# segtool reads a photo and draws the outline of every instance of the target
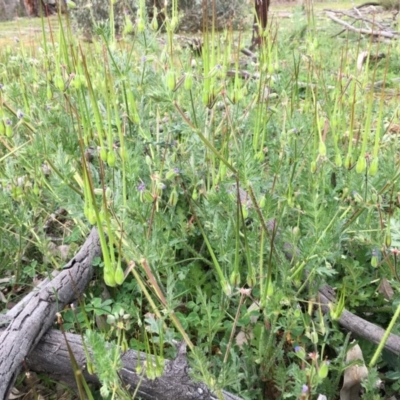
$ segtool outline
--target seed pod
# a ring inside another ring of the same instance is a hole
[[[378,170],[378,162],[379,164],[378,158],[374,158],[371,163],[369,170],[369,173],[371,176],[375,176]]]
[[[114,275],[115,282],[119,285],[121,285],[123,283],[124,279],[124,273],[120,264],[120,262],[115,272],[115,277]]]
[[[348,154],[346,157],[345,162],[344,164],[346,169],[350,170],[352,166],[352,158],[351,154]]]
[[[75,76],[71,81],[70,86],[73,88],[79,90],[82,84],[82,83],[81,79],[79,75],[75,75]]]
[[[310,169],[311,173],[315,173],[317,169],[317,165],[315,161],[312,161],[310,167]]]
[[[230,277],[230,284],[235,287],[238,287],[240,283],[240,275],[238,271],[233,271]]]
[[[176,16],[174,16],[171,20],[171,21],[170,25],[172,30],[173,32],[176,28],[178,24],[178,20]]]
[[[166,84],[169,90],[173,91],[175,89],[176,85],[176,76],[174,71],[170,69],[169,69],[166,74]]]
[[[337,167],[341,167],[342,165],[342,159],[340,154],[338,152],[335,157],[335,163]]]
[[[107,155],[107,162],[110,167],[114,167],[116,163],[116,156],[113,150],[110,150]]]
[[[388,226],[386,230],[385,237],[385,245],[388,249],[390,247],[392,242],[391,235],[390,225],[388,223]]]
[[[152,195],[149,191],[145,191],[143,194],[143,200],[149,203],[153,203],[154,199]]]
[[[375,255],[374,254],[371,258],[371,266],[375,268],[378,266],[378,257]]]
[[[143,19],[144,18],[139,18],[137,22],[137,29],[139,33],[140,33],[144,32],[145,28],[145,23]]]
[[[321,157],[326,157],[326,146],[324,142],[322,141],[320,141],[319,144],[319,153]]]
[[[193,75],[190,73],[189,73],[185,75],[184,88],[187,90],[191,90],[193,86]]]
[[[104,280],[107,286],[114,287],[116,286],[115,278],[114,276],[114,272],[112,271],[106,271],[105,269],[104,274]]]
[[[65,87],[65,85],[62,77],[60,76],[62,75],[56,75],[54,79],[54,83],[57,89],[61,90],[59,91],[64,91]]]
[[[253,275],[248,275],[246,281],[248,282],[246,282],[249,288],[251,288],[255,287],[256,283],[256,279],[254,275],[252,274]]]
[[[158,23],[156,15],[156,13],[154,13],[154,17],[152,19],[151,24],[151,28],[155,31],[159,30],[158,29]]]
[[[366,160],[364,156],[362,154],[357,161],[356,169],[357,173],[359,173],[360,174],[365,172],[366,168]]]
[[[46,95],[48,100],[51,100],[53,96],[50,85],[48,83],[47,88]]]
[[[11,123],[6,123],[5,130],[6,136],[10,138],[11,137],[13,136],[13,131]]]
[[[178,199],[178,194],[176,190],[176,188],[174,188],[171,193],[169,199],[168,203],[172,206],[176,206]]]
[[[320,366],[318,372],[318,374],[319,378],[324,379],[328,376],[329,369],[329,365],[327,361],[323,361]]]
[[[103,162],[106,162],[107,160],[107,152],[106,148],[102,147],[100,150],[100,157]]]
[[[89,207],[87,211],[87,216],[88,220],[91,225],[95,225],[97,220],[95,210],[91,207]]]
[[[76,4],[75,2],[70,0],[66,0],[66,4],[68,9],[74,9],[76,8]]]
[[[126,35],[132,33],[134,29],[133,24],[130,18],[128,17],[126,17],[125,20],[125,25],[123,31],[123,35]]]
[[[33,193],[36,195],[39,195],[40,193],[40,189],[37,183],[35,182],[33,189]]]

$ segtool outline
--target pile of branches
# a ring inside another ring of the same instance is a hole
[[[327,17],[345,28],[333,36],[338,36],[344,32],[349,31],[357,33],[361,36],[362,35],[372,36],[378,39],[385,39],[389,40],[399,38],[400,33],[396,29],[395,25],[397,18],[398,10],[394,11],[393,15],[388,19],[378,18],[378,15],[382,14],[382,8],[377,6],[378,3],[367,3],[349,10],[339,10],[325,9]]]

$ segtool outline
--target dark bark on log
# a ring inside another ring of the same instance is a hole
[[[0,399],[6,399],[19,372],[25,358],[37,344],[48,329],[52,326],[56,313],[75,300],[81,295],[92,277],[93,272],[92,263],[94,258],[102,255],[97,231],[93,229],[88,238],[80,250],[56,277],[29,296],[29,301],[20,302],[8,315],[12,320],[0,337]]]
[[[139,384],[138,396],[147,400],[165,400],[169,399],[180,400],[217,400],[216,396],[212,394],[203,383],[196,383],[189,376],[184,352],[173,361],[167,360],[163,376],[154,380],[150,380],[135,371],[140,357],[142,367],[146,359],[146,354],[131,350],[121,356],[123,367],[119,372],[125,386],[130,386],[132,392]],[[41,340],[26,360],[27,365],[32,371],[43,373],[57,381],[63,382],[70,386],[75,387],[74,373],[71,364],[65,340],[62,333],[56,330],[50,330]],[[99,385],[100,383],[95,375],[90,375],[86,369],[86,359],[81,337],[75,334],[66,333],[66,338],[87,383]],[[223,391],[224,400],[241,400],[241,398],[227,392]]]

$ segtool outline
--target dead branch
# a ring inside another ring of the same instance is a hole
[[[366,29],[362,28],[357,28],[346,22],[336,17],[332,12],[329,11],[325,13],[330,19],[339,24],[346,27],[349,30],[356,33],[370,35],[379,37],[383,37],[393,39],[397,39],[399,34],[398,32],[381,30]]]

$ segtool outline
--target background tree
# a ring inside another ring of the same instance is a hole
[[[253,49],[260,46],[262,42],[263,34],[267,26],[268,18],[268,13],[270,0],[254,0],[254,10],[255,14],[254,17],[253,32],[251,48]]]

